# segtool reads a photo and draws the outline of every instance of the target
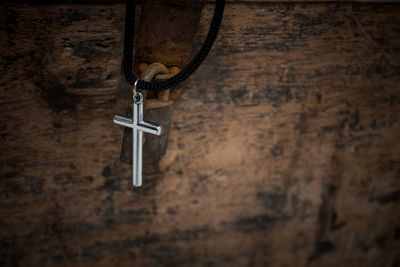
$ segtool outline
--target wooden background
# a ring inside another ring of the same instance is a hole
[[[144,187],[132,189],[130,166],[118,162],[123,130],[112,123],[113,114],[125,112],[130,99],[120,73],[124,11],[123,3],[86,5],[0,4],[0,141],[0,266],[367,266],[400,266],[400,104],[400,4],[352,3],[278,3],[234,1],[227,4],[222,27],[214,48],[200,69],[185,83],[183,96],[175,103],[167,153],[159,165],[145,165]],[[206,3],[196,44],[198,50],[206,33],[213,10],[213,3]]]

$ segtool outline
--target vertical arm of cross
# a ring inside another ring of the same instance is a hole
[[[132,142],[133,156],[132,164],[133,180],[133,186],[138,187],[142,185],[142,157],[143,137],[143,133],[138,127],[143,115],[142,116],[143,109],[142,100],[133,104],[133,122],[135,126],[132,132],[133,136]]]

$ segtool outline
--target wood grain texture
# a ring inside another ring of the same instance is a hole
[[[241,4],[245,3],[250,4],[276,3],[383,3],[399,3],[400,0],[300,0],[302,1],[296,0],[225,0],[228,5],[235,4]],[[62,4],[85,5],[101,5],[99,4],[108,5],[113,5],[118,4],[125,3],[125,0],[11,0],[1,0],[0,4],[5,4],[9,5],[18,4],[41,4],[39,5],[48,4]],[[208,0],[204,1],[200,0],[199,1],[210,4],[214,4],[216,0]],[[142,4],[144,0],[138,0],[137,3]],[[177,0],[179,4],[183,2],[181,0]],[[165,0],[167,2],[169,1]]]
[[[400,133],[400,5],[345,4],[243,4],[227,7],[221,32],[211,53],[202,66],[185,84],[184,95],[175,103],[167,153],[159,165],[145,165],[144,187],[132,190],[130,167],[118,161],[123,130],[112,124],[112,115],[125,111],[130,99],[120,75],[123,5],[107,6],[25,6],[1,7],[0,72],[0,139],[0,265],[9,266],[374,266],[395,266],[399,265]],[[213,6],[206,4],[197,43],[198,49],[207,30]]]

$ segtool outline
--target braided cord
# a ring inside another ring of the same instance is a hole
[[[137,89],[160,91],[176,86],[188,78],[191,74],[195,72],[207,56],[210,51],[217,36],[221,23],[223,15],[225,3],[225,0],[216,0],[216,4],[213,17],[206,39],[198,53],[193,58],[183,70],[174,76],[163,81],[155,82],[147,82],[139,80],[136,85]],[[132,85],[134,85],[137,79],[133,74],[132,69],[133,54],[134,42],[135,20],[136,0],[126,0],[126,10],[125,33],[124,47],[123,64],[124,75],[126,80]]]

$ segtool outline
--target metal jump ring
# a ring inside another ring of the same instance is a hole
[[[143,97],[142,93],[138,92],[137,91],[136,89],[138,81],[140,80],[138,79],[137,79],[134,84],[132,89],[133,91],[133,99],[134,103],[142,103],[143,101]]]
[[[133,91],[133,97],[135,98],[137,94],[137,89],[136,91],[137,85],[138,81],[139,83],[139,78],[138,80],[137,78],[134,84],[132,89]]]

